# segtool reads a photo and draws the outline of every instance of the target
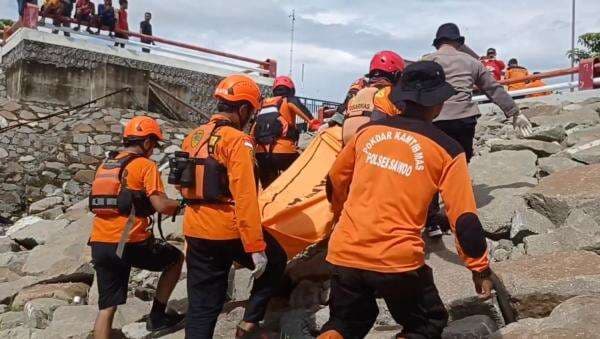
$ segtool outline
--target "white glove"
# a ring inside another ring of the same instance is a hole
[[[251,272],[252,276],[255,280],[257,279],[265,272],[268,261],[267,257],[264,251],[260,251],[262,252],[256,252],[251,254],[251,257],[255,267],[255,269]]]
[[[532,125],[528,118],[524,115],[520,113],[518,113],[513,116],[513,126],[514,128],[521,137],[527,137],[531,135],[532,133]]]

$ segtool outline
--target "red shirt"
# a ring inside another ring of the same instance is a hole
[[[501,80],[502,75],[502,71],[505,69],[505,65],[503,61],[495,59],[483,59],[482,62],[485,67],[490,71],[493,76],[497,81]]]
[[[124,9],[120,9],[118,12],[118,27],[120,30],[129,31],[128,22],[128,14],[126,10]]]

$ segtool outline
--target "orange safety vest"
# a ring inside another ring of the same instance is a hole
[[[529,76],[529,73],[527,69],[519,66],[515,67],[512,67],[507,69],[505,76],[505,80],[509,80],[523,78]],[[509,84],[508,87],[508,91],[511,91],[518,90],[526,88],[526,83],[524,82],[517,82],[519,83]]]

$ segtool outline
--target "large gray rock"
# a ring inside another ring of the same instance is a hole
[[[529,150],[533,152],[540,157],[546,157],[560,152],[562,148],[559,144],[555,143],[536,140],[529,140],[513,139],[509,140],[495,139],[490,141],[491,152],[513,150],[511,151]]]
[[[561,143],[567,138],[567,134],[563,126],[557,125],[559,126],[545,127],[539,128],[534,131],[531,136],[527,137],[529,139],[538,140],[548,142],[556,142]]]
[[[15,328],[2,331],[0,331],[0,338],[21,339],[28,339],[32,338],[33,335],[39,331],[40,330],[36,329],[29,328],[25,326],[21,326]]]
[[[52,208],[62,203],[63,201],[63,197],[59,196],[51,196],[53,197],[48,197],[37,201],[31,204],[29,208],[29,212],[32,213],[38,213]]]
[[[475,196],[478,207],[478,214],[484,230],[489,236],[494,237],[504,236],[511,231],[512,219],[516,211],[525,209],[525,202],[521,197],[529,190],[527,187],[515,188],[508,188],[492,189],[484,185],[479,185],[474,187]]]
[[[589,164],[596,164],[600,163],[600,146],[595,146],[582,150],[578,151],[570,155],[573,159],[582,163]]]
[[[18,310],[22,309],[27,302],[41,298],[53,298],[62,300],[70,303],[77,295],[84,301],[89,291],[89,286],[83,283],[58,283],[56,284],[40,284],[25,288],[19,292],[13,301],[12,306],[13,309]]]
[[[54,313],[53,318],[49,326],[44,330],[37,333],[33,338],[87,338],[93,329],[94,322],[98,312],[97,306],[89,305],[81,305],[79,306],[62,306],[57,308]],[[119,306],[115,315],[113,325],[113,329],[120,329],[125,325],[139,321],[150,311],[150,304],[143,302],[138,299],[128,299],[127,304]]]
[[[555,229],[556,227],[548,218],[529,208],[521,211],[516,211],[512,221],[510,232],[510,238],[516,243],[520,243],[525,237],[536,234],[545,234]]]
[[[34,284],[38,282],[40,278],[30,276],[26,276],[16,280],[3,283],[0,283],[0,303],[7,304],[11,302],[13,297],[22,289],[26,287]]]
[[[51,236],[59,232],[62,232],[69,223],[69,220],[43,220],[23,228],[15,232],[11,232],[10,238],[25,247],[30,249],[36,246],[45,244],[49,240]]]
[[[74,279],[91,279],[93,275],[93,270],[90,264],[90,255],[87,243],[90,233],[93,215],[89,214],[65,227],[64,231],[53,235],[45,245],[37,246],[32,250],[25,263],[22,270],[27,274],[36,275],[43,279],[50,280],[55,282],[66,281],[71,281]]]
[[[600,126],[594,126],[596,127],[585,128],[579,129],[568,134],[566,141],[566,145],[569,146],[582,145],[600,139]]]
[[[558,305],[550,314],[547,318],[539,319],[525,319],[510,325],[493,334],[490,338],[497,339],[543,338],[597,338],[600,330],[600,295],[583,295],[572,298]]]
[[[492,319],[484,315],[475,315],[452,322],[445,328],[442,334],[442,339],[468,339],[485,338],[498,330],[498,327]]]
[[[550,174],[561,171],[566,170],[577,167],[584,166],[584,164],[574,161],[568,158],[559,156],[553,157],[539,158],[538,163],[540,169],[540,173],[544,176],[550,175]]]
[[[9,312],[1,314],[0,315],[0,330],[5,330],[17,327],[22,325],[26,322],[26,318],[24,313],[22,312]]]
[[[600,294],[600,256],[591,252],[583,251],[572,251],[570,252],[557,252],[536,256],[524,256],[518,259],[492,264],[492,269],[502,279],[519,318],[536,317],[543,317],[548,315],[556,305],[572,297],[591,293]]]
[[[521,112],[529,118],[540,116],[554,116],[559,114],[561,109],[558,105],[536,105],[529,107],[522,107]]]
[[[17,221],[6,231],[6,235],[10,237],[12,234],[27,228],[28,227],[38,222],[43,221],[43,219],[37,216],[27,216],[22,218]]]
[[[594,126],[600,122],[600,115],[593,109],[583,107],[582,109],[570,111],[561,111],[560,114],[552,116],[537,116],[530,119],[534,126],[551,126],[560,125],[568,129],[575,126]]]
[[[536,255],[549,253],[553,252],[575,250],[581,250],[600,251],[600,236],[593,236],[569,227],[563,227],[553,231],[550,233],[527,236],[524,240],[525,246],[525,250],[528,255]]]
[[[123,326],[121,330],[125,338],[130,339],[144,339],[151,338],[151,332],[146,329],[146,322],[136,322]]]
[[[590,235],[598,235],[600,232],[600,225],[591,217],[583,211],[575,209],[571,212],[567,218],[565,222],[565,226]]]
[[[562,225],[572,210],[576,209],[580,209],[598,222],[600,219],[600,164],[598,165],[589,165],[555,173],[542,179],[538,185],[527,193],[526,198],[530,206],[540,213],[546,216],[556,225]]]
[[[26,322],[29,327],[34,328],[43,329],[47,327],[51,320],[54,312],[58,307],[67,305],[69,303],[63,300],[52,298],[42,298],[38,299],[32,300],[26,303],[24,308],[24,312],[26,316]]]
[[[20,246],[9,238],[8,236],[0,236],[0,253],[13,252],[20,250]]]

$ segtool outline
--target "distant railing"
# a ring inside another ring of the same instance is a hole
[[[315,118],[321,120],[328,117],[325,113],[336,109],[341,104],[335,102],[317,99],[311,98],[302,97],[298,97],[301,103],[305,105]],[[307,125],[305,121],[299,117],[296,117],[296,125],[303,131],[307,131]]]
[[[38,24],[39,12],[39,7],[28,3],[25,9],[23,18],[9,28],[4,30],[3,35],[4,43],[19,27],[25,27],[36,29],[40,26],[67,32],[78,35],[83,35],[94,39],[105,40],[110,39],[112,41],[143,48],[186,57],[192,59],[196,59],[221,64],[240,69],[246,73],[256,72],[263,76],[273,78],[277,75],[277,62],[271,58],[264,61],[234,54],[215,50],[199,46],[167,39],[161,37],[144,35],[134,32],[120,30],[115,27],[115,32],[125,36],[137,38],[144,41],[150,41],[158,43],[164,46],[168,46],[175,47],[179,49],[168,49],[163,47],[120,38],[110,38],[97,35],[93,35],[83,32],[75,31],[68,27],[51,26],[42,22]],[[80,24],[78,20],[66,17],[47,17],[62,23]],[[207,58],[207,56],[215,56],[224,59]]]

